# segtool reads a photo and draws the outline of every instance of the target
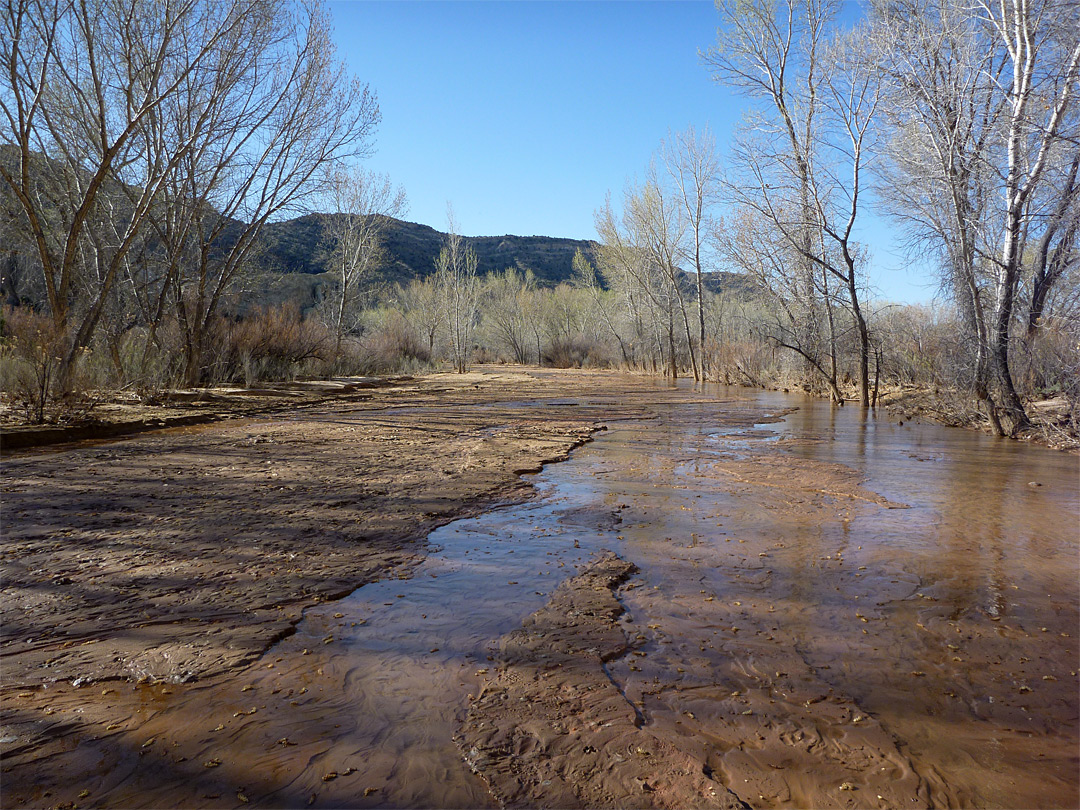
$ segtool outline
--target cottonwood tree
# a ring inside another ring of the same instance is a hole
[[[787,325],[774,339],[801,355],[810,367],[823,374],[835,400],[842,402],[837,385],[838,344],[845,330],[835,314],[838,306],[849,315],[859,350],[857,376],[861,405],[870,405],[869,367],[870,335],[862,298],[865,252],[853,239],[860,212],[870,129],[880,104],[876,73],[864,62],[847,57],[852,43],[835,31],[836,3],[794,0],[783,3],[717,3],[722,22],[717,45],[706,57],[717,79],[730,83],[765,105],[736,146],[734,171],[725,187],[731,200],[772,231],[753,240],[769,254],[762,268],[775,268],[776,250],[768,244],[770,238],[785,244],[785,259],[799,270],[776,270],[764,274],[783,305]],[[727,234],[728,256],[738,261],[729,250],[737,236]],[[820,322],[827,327],[827,339],[821,339]]]
[[[190,82],[179,106],[163,108],[164,146],[177,137],[188,137],[194,145],[170,177],[167,216],[174,224],[156,231],[176,270],[170,275],[173,301],[184,344],[184,382],[195,386],[205,375],[204,353],[226,295],[252,260],[263,226],[274,217],[299,210],[336,177],[342,162],[370,155],[372,135],[380,117],[377,100],[368,88],[349,76],[336,56],[329,13],[318,3],[293,4],[287,0],[263,0],[249,31],[226,47],[204,83]],[[191,108],[214,110],[199,132],[188,134]]]
[[[522,314],[536,351],[537,365],[543,367],[544,361],[542,343],[544,332],[548,299],[546,292],[537,288],[533,288],[523,292],[521,299]]]
[[[1080,187],[1078,183],[1078,170],[1080,166],[1080,148],[1077,148],[1060,181],[1060,186],[1050,188],[1049,198],[1057,200],[1056,205],[1052,203],[1045,220],[1045,228],[1034,249],[1034,257],[1031,263],[1030,293],[1026,319],[1028,340],[1032,339],[1044,322],[1043,316],[1047,309],[1051,294],[1060,282],[1077,273],[1080,257],[1077,240],[1080,229]]]
[[[587,298],[578,287],[567,283],[560,283],[555,288],[545,292],[545,305],[542,309],[543,317],[543,332],[548,341],[548,357],[554,366],[581,365],[595,341],[595,334],[589,327],[589,312]]]
[[[692,126],[684,131],[670,136],[661,146],[661,159],[681,205],[689,228],[689,235],[683,250],[683,258],[695,270],[698,319],[698,339],[701,379],[707,379],[706,356],[706,327],[703,253],[706,247],[712,223],[713,208],[719,202],[721,187],[721,165],[713,135],[707,128],[699,134]]]
[[[0,18],[0,109],[6,126],[0,127],[0,177],[18,203],[23,224],[35,248],[51,316],[58,332],[71,335],[61,357],[60,380],[66,386],[77,359],[93,337],[123,266],[164,183],[192,147],[189,139],[175,140],[166,153],[148,149],[145,127],[149,117],[179,96],[194,73],[219,59],[221,46],[258,12],[258,2],[187,0],[164,4],[130,0],[88,0],[76,3],[57,0],[9,0]],[[193,130],[201,129],[203,117],[194,110]]]
[[[787,293],[794,323],[789,342],[796,343],[809,368],[829,368],[829,377],[835,382],[836,333],[827,282],[811,257],[820,252],[821,239],[816,217],[811,180],[816,119],[819,111],[820,56],[826,40],[826,29],[836,12],[836,3],[793,0],[775,3],[760,0],[717,0],[719,23],[716,45],[702,56],[716,80],[760,102],[759,110],[734,153],[735,160],[750,168],[751,180],[741,187],[736,177],[725,185],[736,206],[752,206],[756,188],[770,186],[785,176],[781,189],[785,198],[757,208],[784,210],[795,245],[788,260],[796,262],[797,272],[783,274],[794,283]],[[821,324],[828,325],[827,344],[822,348]]]
[[[1063,258],[1072,252],[1063,198],[1075,195],[1074,181],[1068,180],[1080,133],[1075,107],[1080,59],[1080,33],[1068,4],[1045,1],[1008,0],[959,6],[939,0],[873,3],[873,57],[888,75],[891,100],[896,175],[906,184],[934,181],[918,208],[922,233],[939,237],[949,271],[965,294],[957,300],[973,331],[977,347],[975,390],[997,432],[1014,433],[1029,423],[1013,381],[1009,357],[1018,293],[1021,283],[1052,244],[1061,244]],[[1038,243],[1049,234],[1044,254]]]
[[[471,246],[467,246],[458,232],[458,228],[452,212],[448,212],[448,237],[436,260],[436,282],[439,292],[439,298],[447,331],[451,359],[457,373],[467,372],[472,345],[472,336],[478,314],[480,282],[477,276],[477,256]]]
[[[350,327],[348,317],[355,309],[362,282],[373,272],[383,255],[382,243],[390,218],[400,218],[407,210],[407,198],[403,188],[393,186],[389,176],[354,168],[341,168],[331,176],[329,199],[335,213],[330,219],[329,232],[335,243],[331,260],[337,287],[334,293],[332,318],[338,354],[344,334]]]
[[[203,348],[223,295],[249,258],[263,223],[309,196],[322,171],[340,159],[364,153],[379,112],[374,98],[364,87],[346,82],[342,65],[335,60],[327,13],[317,2],[288,3],[283,0],[183,0],[166,4],[129,0],[14,0],[4,8],[0,56],[0,107],[7,120],[2,143],[18,157],[0,162],[0,175],[18,200],[39,255],[51,314],[59,330],[72,333],[62,366],[65,378],[93,337],[139,240],[154,240],[164,256],[164,275],[185,342],[185,381],[198,381]],[[142,300],[145,313],[157,312],[161,285]]]
[[[625,337],[618,325],[619,319],[613,293],[604,289],[603,284],[596,269],[579,248],[572,258],[573,281],[574,285],[585,292],[592,304],[592,309],[599,319],[605,331],[617,342],[624,367],[629,369],[633,363],[630,340]]]
[[[842,402],[843,397],[839,387],[835,341],[830,341],[824,346],[814,338],[817,333],[807,328],[806,321],[810,314],[803,298],[792,294],[792,290],[805,290],[808,282],[804,274],[805,266],[797,246],[785,238],[779,238],[773,216],[763,214],[756,205],[744,205],[735,209],[728,219],[721,222],[715,236],[718,250],[728,265],[756,280],[765,294],[770,305],[755,319],[762,338],[799,356],[824,384],[833,402]],[[834,289],[825,285],[829,277],[825,275],[811,276],[809,282],[818,313],[823,309],[832,316]],[[793,221],[798,221],[798,211],[786,215]]]
[[[854,229],[864,206],[863,197],[870,133],[880,106],[880,90],[876,70],[857,59],[851,58],[852,40],[862,35],[857,32],[850,36],[838,36],[830,44],[826,53],[822,111],[823,125],[815,143],[818,155],[812,172],[815,218],[824,236],[825,249],[813,257],[815,264],[844,288],[846,307],[851,315],[859,352],[858,379],[861,405],[870,406],[869,379],[871,340],[862,287],[867,256],[865,248],[854,240]]]
[[[434,356],[437,338],[444,322],[444,314],[440,302],[440,290],[435,277],[427,279],[412,278],[407,286],[398,288],[397,297],[404,311],[404,315],[407,321],[417,333],[423,336],[429,357]]]
[[[915,252],[939,257],[943,287],[955,302],[974,354],[971,366],[973,391],[1000,432],[996,408],[991,398],[987,306],[990,284],[978,245],[991,194],[991,149],[1001,105],[995,82],[987,80],[1004,69],[999,52],[982,48],[972,19],[953,3],[935,0],[916,0],[887,7],[875,3],[872,37],[868,43],[868,58],[879,66],[888,103],[884,106],[891,136],[884,149],[885,162],[880,165],[879,195],[895,217],[906,225]]]
[[[1075,10],[1064,3],[1019,1],[992,3],[978,0],[976,7],[989,27],[997,47],[1004,49],[1012,79],[1003,84],[1005,95],[1005,136],[1003,233],[996,271],[991,346],[1001,390],[1002,404],[1012,422],[1014,432],[1030,423],[1014,384],[1009,364],[1010,335],[1017,291],[1020,283],[1032,201],[1037,195],[1048,167],[1058,149],[1078,149],[1076,138],[1080,133],[1073,115],[1069,132],[1064,129],[1068,108],[1076,93],[1080,61],[1080,26],[1076,25]]]
[[[685,223],[680,210],[655,181],[655,174],[650,171],[650,179],[640,186],[631,185],[624,191],[622,216],[616,217],[609,198],[596,215],[596,228],[601,240],[597,255],[598,264],[609,286],[621,295],[639,335],[655,347],[654,357],[659,357],[661,366],[673,380],[679,376],[679,340],[677,336],[681,319],[691,357],[693,352],[686,301],[688,291],[677,261],[685,231]],[[696,363],[691,359],[691,365],[697,374]]]
[[[536,287],[535,276],[531,270],[520,271],[515,268],[508,268],[502,273],[489,275],[484,282],[483,307],[484,317],[499,344],[509,352],[515,363],[524,364],[528,362],[530,346],[530,335],[527,320],[528,297]]]
[[[644,254],[647,263],[659,274],[660,284],[657,290],[660,299],[664,299],[664,310],[675,313],[667,318],[668,342],[671,352],[671,377],[677,378],[677,370],[674,337],[671,333],[676,321],[681,322],[692,373],[696,381],[701,379],[696,350],[691,333],[688,300],[690,296],[689,286],[681,266],[681,260],[686,254],[686,240],[689,223],[678,195],[661,182],[654,162],[649,168],[644,185],[624,198],[626,217],[634,241]]]

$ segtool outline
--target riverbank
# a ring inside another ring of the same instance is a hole
[[[423,552],[421,541],[435,526],[530,494],[519,475],[561,458],[592,435],[618,406],[571,409],[532,400],[587,393],[598,377],[586,373],[537,376],[514,373],[433,375],[365,392],[305,403],[265,418],[211,401],[208,416],[230,415],[232,420],[207,426],[166,429],[118,443],[34,452],[6,460],[3,469],[5,595],[0,608],[5,693],[54,681],[140,680],[177,682],[206,677],[243,664],[290,631],[307,606],[344,595],[365,582],[389,576],[406,577]]]
[[[311,607],[339,599],[365,583],[408,579],[426,554],[424,539],[439,525],[534,495],[522,475],[564,458],[612,419],[650,418],[647,403],[658,395],[674,402],[694,395],[643,377],[614,376],[607,372],[498,370],[465,374],[436,374],[358,390],[305,390],[283,398],[279,392],[194,397],[187,403],[162,403],[168,414],[114,410],[111,425],[148,425],[178,419],[204,420],[204,424],[162,427],[117,441],[106,430],[99,440],[9,453],[2,466],[3,529],[2,666],[0,742],[9,799],[51,806],[51,796],[9,791],[45,782],[34,766],[79,739],[123,737],[130,725],[118,722],[117,690],[140,703],[184,683],[215,684],[254,664],[272,644],[290,635]]]
[[[225,387],[162,392],[149,399],[117,392],[100,394],[100,400],[76,418],[43,425],[28,424],[22,414],[9,404],[0,403],[0,457],[39,447],[49,447],[76,442],[114,439],[168,428],[201,425],[241,418],[266,417],[324,404],[362,402],[371,398],[373,389],[398,388],[414,381],[413,377],[397,376],[267,383],[254,388]],[[879,393],[878,410],[899,421],[921,420],[992,434],[992,426],[975,401],[954,391],[933,389],[927,386],[885,386]],[[1080,439],[1073,404],[1062,395],[1026,403],[1032,426],[1014,437],[1019,441],[1056,450],[1080,452]],[[606,374],[616,379],[638,375],[608,370],[580,372],[551,369],[535,369],[550,376],[579,373],[590,375]],[[477,366],[488,374],[524,371],[525,367]],[[429,374],[414,378],[420,381],[441,377],[452,387],[454,375]],[[850,389],[844,391],[848,407],[858,407],[857,391]],[[793,388],[775,382],[760,387],[773,391],[789,393]],[[641,376],[655,385],[668,385],[666,377]],[[750,390],[758,390],[758,386],[735,385]]]
[[[936,391],[926,387],[887,388],[880,396],[880,406],[898,420],[924,419],[946,426],[964,428],[992,434],[990,421],[973,400],[969,400],[954,392]],[[1032,424],[1014,438],[1019,441],[1051,449],[1075,452],[1080,451],[1080,435],[1077,431],[1073,406],[1064,395],[1026,403],[1027,414]]]

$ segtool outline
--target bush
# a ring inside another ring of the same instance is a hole
[[[392,309],[371,312],[361,336],[350,336],[344,340],[333,363],[336,373],[365,375],[410,372],[418,370],[431,361],[430,353],[424,341],[419,338],[415,330],[399,311]]]
[[[28,423],[41,425],[47,421],[65,421],[82,416],[96,404],[86,391],[86,381],[77,371],[69,378],[67,390],[60,389],[58,377],[63,357],[68,348],[68,336],[47,316],[25,307],[4,308],[0,324],[0,386],[16,410],[21,412]]]
[[[55,325],[52,319],[26,308],[5,308],[3,320],[1,379],[3,390],[11,398],[13,406],[24,414],[26,421],[39,425],[45,421],[47,407],[53,395],[56,373],[60,365],[67,338]]]
[[[1064,395],[1074,400],[1080,395],[1080,380],[1077,375],[1080,370],[1080,330],[1074,325],[1050,319],[1041,325],[1031,338],[1022,338],[1017,341],[1012,353],[1014,377],[1024,396],[1034,399]]]
[[[208,382],[240,382],[248,386],[260,381],[290,380],[310,369],[323,365],[330,359],[333,349],[333,336],[326,327],[315,319],[305,319],[296,304],[285,304],[275,307],[257,308],[241,319],[233,320],[222,318],[214,325],[208,340]]]
[[[552,341],[543,354],[543,364],[559,368],[605,367],[611,365],[611,359],[601,344],[584,336],[579,335],[572,338],[559,338]]]

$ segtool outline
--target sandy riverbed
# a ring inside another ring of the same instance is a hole
[[[420,542],[433,527],[497,503],[530,495],[519,475],[564,457],[620,410],[614,403],[580,407],[532,403],[562,396],[587,396],[601,378],[586,373],[534,376],[509,373],[428,376],[372,392],[362,401],[326,403],[274,416],[163,431],[116,443],[26,454],[7,460],[3,466],[4,596],[0,608],[5,691],[57,681],[93,681],[116,678],[180,682],[217,674],[250,660],[291,629],[307,605],[341,596],[373,578],[406,577],[423,551]]]
[[[618,374],[507,370],[431,376],[259,418],[146,434],[126,441],[17,455],[3,464],[4,570],[0,736],[4,806],[395,806],[874,807],[996,806],[1037,796],[1045,807],[1074,804],[1075,676],[1067,549],[1054,527],[1074,508],[1048,466],[1037,480],[1018,456],[967,456],[967,434],[941,434],[925,447],[895,426],[858,424],[853,457],[835,413],[807,407],[792,415],[788,439],[758,428],[789,405],[715,397]],[[988,497],[1039,505],[1044,521],[1022,536],[959,489],[939,502],[937,489],[904,484],[938,479],[987,491],[986,462],[1044,485],[1005,486]],[[612,431],[551,471],[561,483],[538,500],[520,473],[560,458],[610,423]],[[884,447],[888,474],[871,487],[858,467],[867,442]],[[979,558],[1001,545],[989,587]],[[510,603],[509,621],[490,616],[499,602]],[[1017,536],[1039,554],[1014,554]],[[987,601],[1008,586],[1011,600]]]

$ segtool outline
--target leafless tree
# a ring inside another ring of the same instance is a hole
[[[1080,250],[1078,246],[1078,232],[1080,228],[1080,187],[1077,182],[1080,165],[1080,148],[1077,148],[1060,181],[1059,187],[1051,190],[1049,197],[1057,201],[1047,213],[1044,231],[1036,243],[1031,270],[1029,304],[1026,318],[1027,326],[1027,336],[1030,340],[1043,323],[1043,319],[1052,292],[1059,283],[1080,270]]]
[[[701,379],[697,358],[697,353],[691,333],[688,303],[689,287],[680,262],[687,255],[686,240],[690,221],[686,216],[678,194],[662,183],[654,163],[649,166],[644,186],[633,190],[624,198],[625,218],[635,243],[643,252],[647,263],[658,273],[661,282],[657,291],[660,299],[665,300],[665,308],[674,311],[682,326],[692,373],[696,381]],[[672,362],[675,358],[673,335],[669,333],[669,345],[672,349]],[[669,329],[674,327],[675,316],[666,321]],[[672,377],[677,377],[675,362],[670,368]]]
[[[617,342],[624,367],[630,368],[633,362],[631,348],[631,339],[625,337],[619,323],[616,304],[613,292],[605,290],[596,269],[580,250],[577,250],[572,261],[574,285],[585,291],[592,303],[592,307],[604,329]]]
[[[0,32],[0,109],[5,117],[0,176],[19,202],[25,225],[36,246],[53,321],[71,336],[62,368],[65,378],[94,335],[141,240],[154,239],[165,256],[164,275],[186,338],[186,380],[197,380],[202,347],[222,297],[250,255],[263,224],[311,195],[322,172],[340,159],[366,152],[379,113],[375,99],[364,87],[349,82],[334,55],[327,12],[314,0],[294,4],[279,0],[183,0],[166,4],[129,0],[13,0],[5,5]],[[141,301],[148,314],[161,299],[160,284]]]
[[[529,325],[526,318],[527,305],[526,300],[536,285],[534,274],[529,269],[523,273],[514,268],[507,268],[502,274],[490,274],[485,281],[482,311],[497,342],[507,349],[516,363],[524,364],[528,362],[530,345]]]
[[[1047,272],[1055,244],[1067,265],[1072,250],[1069,226],[1076,179],[1069,180],[1080,133],[1075,107],[1080,59],[1080,34],[1075,23],[1075,9],[1052,0],[985,2],[964,6],[937,0],[873,3],[873,57],[887,75],[894,148],[891,155],[898,199],[907,196],[916,235],[936,239],[962,315],[970,325],[976,352],[974,388],[997,432],[1014,433],[1029,422],[1014,384],[1009,357],[1018,292],[1026,274],[1034,291],[1055,277]]]
[[[616,218],[609,201],[596,213],[596,226],[601,242],[597,257],[600,269],[611,288],[618,290],[640,332],[647,328],[666,373],[674,379],[679,375],[679,341],[677,333],[681,319],[691,358],[694,350],[690,336],[686,299],[688,291],[678,261],[685,232],[685,222],[680,209],[655,180],[655,172],[650,171],[650,177],[643,186],[628,186],[624,193],[622,215]],[[696,363],[691,359],[691,365],[697,374]]]
[[[1006,105],[1003,232],[997,266],[991,337],[992,352],[1001,389],[1002,404],[1012,420],[1014,431],[1030,424],[1015,388],[1009,364],[1010,331],[1014,314],[1015,298],[1020,283],[1031,200],[1037,195],[1049,163],[1053,161],[1055,151],[1064,148],[1076,149],[1080,129],[1072,126],[1072,132],[1063,131],[1066,115],[1077,89],[1080,72],[1080,27],[1076,23],[1075,10],[1060,2],[1015,0],[991,3],[979,0],[975,4],[984,22],[988,22],[997,47],[1004,49],[1012,76],[1002,84]]]
[[[180,95],[196,71],[212,64],[222,44],[243,27],[256,3],[240,1],[216,3],[187,0],[162,5],[134,0],[10,0],[0,20],[0,106],[6,126],[0,127],[1,148],[0,177],[18,201],[25,226],[35,247],[54,324],[60,333],[70,333],[59,376],[65,384],[78,357],[94,334],[130,250],[165,181],[192,148],[189,140],[177,140],[166,155],[148,149],[144,134],[148,118]],[[192,128],[200,129],[204,120],[197,115]]]
[[[407,211],[407,198],[403,188],[393,186],[388,176],[360,169],[341,167],[330,179],[329,201],[333,206],[329,229],[335,244],[332,256],[332,265],[337,284],[333,302],[333,325],[339,352],[342,338],[349,327],[348,314],[354,310],[363,280],[370,275],[383,256],[382,241],[390,218],[400,218]]]
[[[854,229],[860,209],[868,133],[879,104],[876,75],[863,64],[845,57],[850,43],[835,38],[836,3],[800,0],[779,3],[729,2],[717,2],[721,23],[717,44],[705,57],[716,78],[765,103],[739,141],[732,159],[736,165],[725,186],[729,197],[757,227],[746,234],[723,234],[726,255],[737,264],[744,260],[732,251],[756,245],[765,251],[757,271],[783,305],[783,325],[772,338],[802,356],[808,365],[824,376],[835,399],[842,402],[837,385],[837,345],[842,326],[836,322],[837,305],[850,313],[859,348],[858,378],[861,404],[869,406],[869,330],[861,299],[864,252],[854,241]],[[821,339],[821,321],[827,328],[827,341]],[[778,252],[775,239],[787,246]],[[763,224],[772,234],[758,232]],[[785,264],[799,268],[794,273]]]
[[[400,301],[406,320],[418,334],[423,336],[429,357],[435,355],[436,341],[444,322],[444,315],[439,299],[439,290],[435,279],[425,280],[414,278],[403,288],[398,288],[397,297]]]
[[[221,314],[222,301],[251,260],[266,222],[287,212],[300,210],[334,178],[343,161],[367,156],[380,110],[370,89],[349,77],[335,53],[329,12],[315,2],[296,5],[283,0],[264,0],[245,37],[229,44],[203,82],[189,82],[179,105],[165,107],[161,120],[163,150],[177,138],[188,138],[194,145],[170,177],[165,215],[172,223],[163,229],[155,219],[156,231],[172,261],[172,294],[184,341],[185,383],[193,386],[204,376],[203,356],[214,319]],[[190,110],[208,108],[214,111],[200,131],[189,133]]]
[[[825,385],[833,402],[841,402],[843,398],[839,386],[836,367],[835,343],[830,341],[827,348],[812,338],[813,333],[806,328],[806,319],[811,316],[802,297],[792,294],[792,290],[805,290],[804,266],[797,245],[790,240],[778,237],[775,219],[782,214],[779,208],[766,216],[756,205],[750,204],[736,209],[730,219],[723,221],[716,232],[717,247],[724,261],[731,267],[757,280],[771,306],[759,314],[757,322],[763,338],[798,355]],[[810,279],[812,293],[816,301],[829,310],[833,307],[831,287],[816,285],[828,282],[828,274]],[[783,217],[798,222],[798,204],[794,203],[794,212]]]
[[[448,233],[446,245],[442,248],[436,260],[436,276],[440,299],[448,334],[451,359],[457,372],[464,374],[467,370],[472,347],[472,336],[478,313],[480,282],[477,276],[477,259],[475,251],[465,243],[460,235],[451,209],[448,213]]]
[[[868,55],[884,74],[883,90],[887,95],[886,113],[891,135],[880,170],[879,194],[895,217],[906,224],[916,253],[940,256],[944,287],[954,301],[971,340],[973,390],[995,425],[999,425],[989,386],[990,375],[986,307],[989,283],[979,251],[979,234],[990,200],[990,149],[1001,107],[992,78],[1003,69],[999,53],[981,48],[971,21],[956,4],[937,0],[914,0],[904,3],[874,5],[873,32]]]
[[[698,339],[701,379],[707,379],[705,343],[706,339],[704,273],[704,251],[708,242],[707,237],[712,223],[713,209],[720,199],[721,166],[713,134],[707,129],[700,133],[691,126],[684,131],[670,136],[661,146],[662,160],[682,206],[690,232],[684,251],[684,258],[694,269],[696,276],[696,295],[698,315]]]

